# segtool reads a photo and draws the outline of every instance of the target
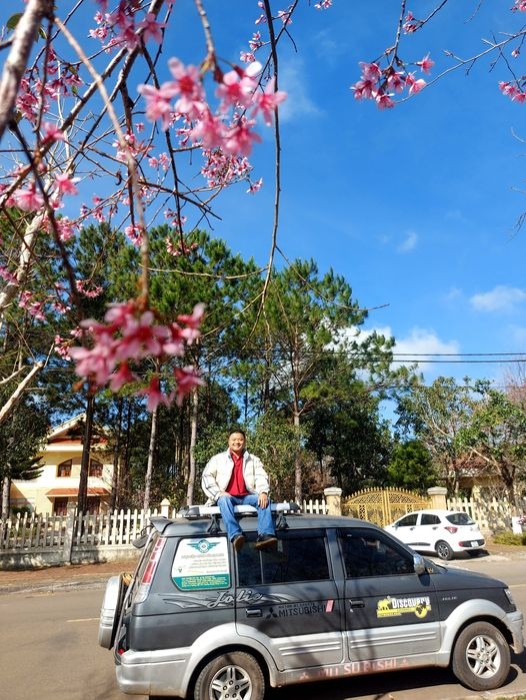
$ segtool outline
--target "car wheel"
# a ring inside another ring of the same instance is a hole
[[[436,551],[439,558],[445,560],[452,560],[454,553],[450,545],[444,540],[441,540],[436,543]]]
[[[244,652],[229,652],[213,659],[201,670],[196,682],[194,692],[194,700],[263,700],[265,692],[265,680],[261,668],[253,656]]]
[[[479,691],[496,689],[504,683],[509,673],[510,665],[510,652],[509,647],[502,633],[490,623],[478,622],[470,625],[464,629],[458,638],[453,651],[452,666],[453,673],[463,685],[473,690]]]

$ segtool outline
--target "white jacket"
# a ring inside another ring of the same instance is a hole
[[[233,472],[234,463],[229,449],[212,457],[207,464],[202,474],[202,488],[207,497],[214,503],[225,493]],[[262,493],[269,493],[268,477],[260,459],[245,450],[243,457],[243,474],[247,490],[258,495]]]

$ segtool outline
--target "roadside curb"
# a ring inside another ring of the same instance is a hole
[[[50,581],[35,585],[24,583],[2,586],[0,586],[0,596],[23,592],[24,593],[51,593],[61,591],[76,589],[89,589],[104,588],[110,576],[110,574],[99,579],[64,581]]]

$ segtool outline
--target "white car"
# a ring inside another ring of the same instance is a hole
[[[470,554],[484,548],[485,540],[478,526],[467,513],[460,511],[438,510],[420,510],[405,515],[384,529],[418,552],[435,552],[438,557],[445,560],[451,560],[455,553],[466,551]]]

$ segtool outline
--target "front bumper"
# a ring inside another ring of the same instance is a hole
[[[506,618],[507,625],[512,634],[513,640],[512,648],[516,654],[520,654],[524,649],[523,624],[523,613],[519,610],[512,613],[507,613]]]

